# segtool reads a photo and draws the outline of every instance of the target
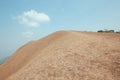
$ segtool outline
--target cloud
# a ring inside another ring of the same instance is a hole
[[[29,38],[33,37],[34,33],[32,32],[24,32],[22,33],[24,37]]]
[[[51,21],[50,20],[50,17],[44,13],[40,13],[34,10],[30,10],[30,11],[23,12],[21,15],[17,16],[17,18],[21,24],[31,27],[37,27],[41,24],[47,22]]]

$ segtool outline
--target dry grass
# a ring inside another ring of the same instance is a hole
[[[99,33],[89,32],[69,31],[59,31],[42,39],[28,44],[16,52],[10,60],[0,67],[0,78],[3,80],[5,79],[8,80],[120,80],[120,36],[119,34],[107,33]],[[12,67],[16,67],[15,68],[12,69],[10,65],[14,65]],[[4,68],[4,71],[1,72]],[[5,75],[8,74],[9,72],[9,75]]]

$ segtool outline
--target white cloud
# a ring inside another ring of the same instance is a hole
[[[30,10],[30,11],[23,12],[21,15],[17,16],[17,18],[21,24],[31,27],[37,27],[41,24],[47,22],[51,21],[50,20],[50,17],[44,13],[40,13],[34,10]]]
[[[29,38],[33,37],[34,33],[32,32],[24,32],[22,33],[24,37]]]

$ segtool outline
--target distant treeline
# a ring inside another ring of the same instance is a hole
[[[110,30],[104,29],[106,30],[99,30],[96,32],[100,32],[111,33],[120,33],[120,31]]]

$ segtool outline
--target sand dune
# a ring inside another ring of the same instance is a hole
[[[69,31],[60,31],[52,34],[42,39],[35,41],[29,43],[20,48],[8,61],[0,66],[0,80],[120,80],[120,34],[108,33],[101,33],[89,32]]]

